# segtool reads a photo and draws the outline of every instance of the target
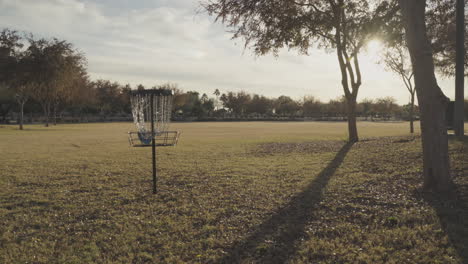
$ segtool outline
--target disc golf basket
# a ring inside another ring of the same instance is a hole
[[[140,146],[152,146],[153,175],[153,193],[156,193],[156,183],[157,179],[156,162],[156,146],[176,146],[180,133],[177,131],[168,131],[171,116],[173,95],[172,90],[164,89],[152,89],[150,90],[140,90],[132,91],[131,96],[131,102],[133,119],[137,129],[137,132],[128,132],[129,140],[130,145],[135,147]]]

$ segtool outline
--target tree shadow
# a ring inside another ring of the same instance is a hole
[[[456,250],[461,259],[461,263],[468,263],[468,201],[467,196],[468,190],[468,186],[457,187],[454,192],[448,195],[437,195],[430,193],[425,194],[425,198],[436,211],[442,228],[447,235],[451,244]]]
[[[442,228],[447,235],[451,244],[456,250],[461,259],[461,263],[468,263],[468,167],[465,165],[455,181],[453,191],[447,194],[437,194],[430,192],[424,194],[424,198],[436,211]],[[468,155],[467,151],[468,145],[468,136],[465,135],[462,139],[463,146],[461,159],[463,159],[466,163]],[[460,139],[453,135],[449,135],[449,141],[460,141]]]
[[[461,139],[453,134],[449,134],[448,137],[448,139],[453,141],[454,140],[463,141],[466,145],[468,142],[468,135],[464,135]]]
[[[227,255],[215,262],[218,263],[240,263],[244,262],[275,263],[283,263],[296,253],[301,238],[304,237],[306,224],[312,220],[314,210],[323,198],[323,190],[327,185],[330,179],[343,161],[346,155],[352,147],[353,143],[347,143],[339,150],[334,158],[302,192],[294,196],[288,204],[278,210],[268,219],[257,227],[255,231],[245,239],[236,243],[227,250]]]

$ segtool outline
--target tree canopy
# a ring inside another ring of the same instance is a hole
[[[456,0],[430,0],[427,4],[426,16],[427,30],[428,36],[430,40],[434,55],[434,63],[438,71],[439,72],[446,76],[455,76],[456,46]],[[465,76],[468,75],[468,50],[465,48]],[[465,35],[468,35],[468,23],[465,23]],[[466,48],[468,45],[468,39],[465,37],[464,44]],[[465,10],[465,21],[468,16]],[[468,0],[465,0],[465,6],[467,6]]]

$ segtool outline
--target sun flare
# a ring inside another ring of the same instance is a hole
[[[383,44],[382,44],[381,40],[377,39],[371,39],[367,44],[367,48],[369,52],[378,52],[382,50],[382,48]]]
[[[373,39],[368,42],[367,41],[366,50],[366,54],[370,59],[375,61],[379,60],[381,54],[383,50],[383,43],[378,39]]]

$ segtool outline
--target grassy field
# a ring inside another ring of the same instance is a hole
[[[297,122],[285,123],[254,122],[250,123],[174,123],[171,128],[183,131],[178,147],[158,147],[159,194],[151,194],[151,152],[149,148],[133,148],[128,145],[126,132],[134,127],[130,123],[67,125],[53,127],[27,126],[24,132],[12,126],[0,126],[0,263],[282,263],[468,263],[468,143],[450,139],[452,169],[456,188],[452,195],[441,197],[421,191],[421,161],[420,138],[408,136],[408,123],[359,123],[361,142],[351,145],[346,143],[346,123]]]

